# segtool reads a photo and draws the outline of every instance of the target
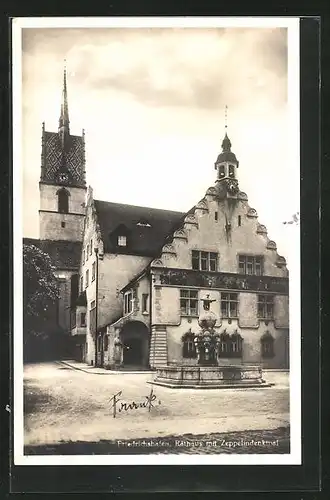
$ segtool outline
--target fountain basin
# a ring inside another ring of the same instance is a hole
[[[213,388],[239,388],[262,387],[268,387],[272,385],[263,380],[261,367],[257,365],[238,365],[216,366],[201,366],[195,365],[191,366],[187,365],[170,365],[157,368],[155,378],[148,383],[173,388],[198,388],[202,389]]]

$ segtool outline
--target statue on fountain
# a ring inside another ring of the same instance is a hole
[[[219,335],[215,333],[214,326],[217,320],[217,316],[210,309],[210,304],[216,300],[214,299],[210,299],[208,294],[206,298],[202,299],[203,305],[203,310],[199,317],[198,323],[202,329],[195,337],[194,341],[196,349],[198,361],[198,364],[202,366],[218,366],[217,352],[220,339]]]

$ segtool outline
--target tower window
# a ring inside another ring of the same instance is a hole
[[[216,210],[215,215],[215,219],[217,222],[218,218],[218,213]]]
[[[219,177],[224,177],[225,175],[225,165],[220,165],[219,168]]]
[[[123,247],[127,245],[127,237],[123,235],[119,236],[118,237],[118,246],[123,246]]]
[[[66,225],[64,221],[61,222],[61,227],[64,228],[65,228],[65,224]]]
[[[235,177],[235,167],[233,165],[229,165],[229,177],[233,177],[231,178]]]
[[[238,215],[238,226],[241,226],[241,215]]]
[[[86,289],[89,285],[89,271],[87,268],[86,272],[85,281],[85,287]]]
[[[65,188],[61,189],[57,192],[58,200],[58,212],[63,213],[68,213],[69,209],[69,193]]]

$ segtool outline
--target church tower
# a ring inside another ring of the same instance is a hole
[[[41,240],[82,242],[83,232],[85,212],[86,183],[85,176],[85,139],[83,130],[81,136],[71,135],[70,128],[68,101],[66,68],[64,68],[62,98],[58,132],[49,132],[45,130],[45,124],[42,125],[42,139],[41,172],[39,185],[40,199],[39,222]]]

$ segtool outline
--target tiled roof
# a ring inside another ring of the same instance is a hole
[[[54,132],[50,132],[43,130],[42,145],[41,176],[39,181],[44,182],[57,183],[60,170],[64,168],[69,177],[67,184],[85,188],[85,155],[84,136],[69,135],[66,139],[64,150],[63,149],[59,134]]]
[[[109,252],[140,255],[155,257],[161,248],[167,236],[170,235],[175,228],[182,223],[185,213],[151,208],[114,203],[95,200],[95,205],[103,241],[104,243],[104,252]],[[126,236],[127,240],[127,245],[123,247],[117,245],[117,240],[118,236]]]
[[[78,269],[80,265],[81,254],[81,250],[82,246],[81,242],[74,242],[62,240],[57,241],[51,240],[41,240],[28,238],[24,238],[23,241],[24,244],[30,244],[36,246],[49,255],[51,259],[54,266],[59,269]]]

